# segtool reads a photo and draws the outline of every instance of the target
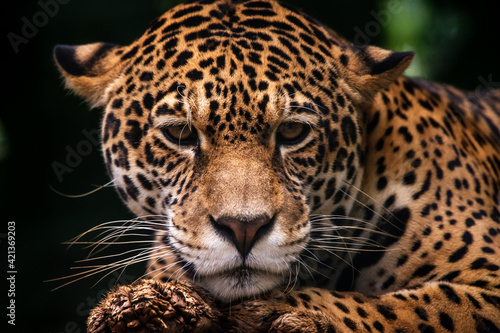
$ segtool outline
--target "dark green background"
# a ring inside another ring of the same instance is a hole
[[[31,329],[37,332],[84,332],[87,312],[101,293],[116,280],[116,276],[109,276],[93,288],[99,277],[92,277],[52,292],[60,283],[42,281],[68,275],[74,260],[83,259],[87,251],[80,246],[68,250],[61,243],[99,223],[130,218],[130,214],[120,201],[112,188],[103,189],[94,194],[78,199],[71,199],[55,193],[50,187],[67,194],[82,194],[109,181],[97,146],[91,146],[91,152],[60,182],[53,169],[53,162],[65,163],[67,148],[76,149],[87,139],[82,131],[99,129],[101,110],[89,110],[87,105],[64,89],[51,55],[54,44],[80,44],[99,41],[127,44],[140,35],[149,22],[178,1],[122,1],[72,0],[60,7],[27,43],[19,46],[19,52],[15,53],[7,37],[9,33],[21,34],[24,16],[29,22],[43,7],[36,1],[5,2],[1,17],[4,23],[3,42],[3,96],[0,109],[0,213],[1,233],[5,236],[8,221],[16,221],[16,264],[18,273],[16,280],[16,327],[12,331],[25,332]],[[498,11],[493,2],[474,2],[406,0],[401,3],[407,10],[416,4],[418,8],[393,16],[387,24],[378,22],[373,14],[387,8],[383,1],[314,1],[291,1],[351,39],[356,37],[356,27],[365,32],[367,27],[381,26],[382,32],[370,38],[372,44],[404,50],[414,49],[422,67],[414,70],[431,79],[451,83],[462,88],[473,89],[490,81],[499,81],[499,49],[500,35]],[[125,282],[138,278],[144,267],[139,266],[126,271]],[[3,310],[0,328],[8,321],[5,315],[7,285],[0,292],[3,296],[0,306]],[[6,279],[6,256],[5,238],[0,238],[2,245],[2,281]]]

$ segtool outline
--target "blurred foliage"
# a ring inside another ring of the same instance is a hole
[[[406,71],[406,75],[434,79],[438,78],[452,66],[453,62],[446,60],[454,56],[454,52],[464,41],[467,34],[468,17],[455,7],[446,6],[442,7],[437,2],[428,0],[382,0],[380,6],[388,15],[388,22],[383,30],[383,45],[388,49],[404,51],[411,50],[416,52],[416,57],[410,68]],[[397,13],[388,9],[393,2],[397,2]]]

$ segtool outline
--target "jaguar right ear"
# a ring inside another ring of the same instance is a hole
[[[54,48],[54,57],[60,71],[65,78],[66,86],[77,94],[85,98],[94,107],[102,106],[105,102],[106,89],[118,76],[124,62],[123,57],[124,48],[116,45],[104,43],[95,43],[77,46],[59,45]]]
[[[354,93],[352,97],[357,104],[361,106],[371,102],[374,95],[378,92],[386,88],[400,76],[411,63],[415,54],[412,52],[396,52],[387,50],[373,46],[353,46],[345,49],[345,52],[342,56],[341,61],[345,64],[348,71],[344,72],[344,78]]]

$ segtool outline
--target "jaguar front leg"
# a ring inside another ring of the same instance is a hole
[[[230,332],[393,332],[500,332],[500,292],[471,286],[441,282],[433,282],[416,289],[405,290],[376,296],[369,296],[352,292],[335,292],[322,289],[310,288],[283,293],[277,291],[260,299],[248,300],[225,309],[225,328]]]

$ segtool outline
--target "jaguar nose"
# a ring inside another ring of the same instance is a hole
[[[250,252],[255,243],[271,230],[274,224],[274,218],[270,218],[265,215],[249,219],[241,219],[225,216],[217,219],[217,220],[211,217],[211,223],[218,234],[232,242],[242,257],[246,258]]]

